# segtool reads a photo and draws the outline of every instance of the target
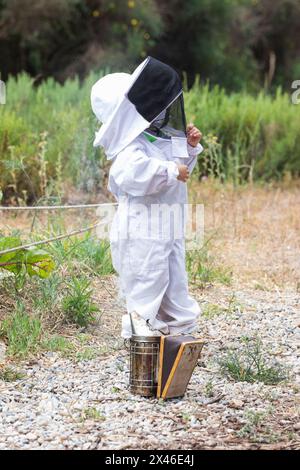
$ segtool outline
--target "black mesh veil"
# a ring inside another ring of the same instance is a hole
[[[159,137],[166,138],[171,138],[172,136],[181,137],[186,137],[186,120],[185,116],[184,107],[183,94],[181,93],[175,101],[152,122],[150,127],[146,130]]]
[[[186,136],[186,121],[185,117],[182,84],[178,74],[173,68],[151,57],[148,57],[146,64],[128,92],[127,96],[130,102],[134,104],[137,110],[151,125],[149,130],[156,135],[167,138],[174,136]]]

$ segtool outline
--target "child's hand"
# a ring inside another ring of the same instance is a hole
[[[202,133],[193,125],[195,124],[190,123],[187,127],[187,140],[190,145],[194,147],[198,146],[197,145],[200,141],[202,137]]]
[[[178,164],[179,175],[177,177],[178,180],[184,182],[186,182],[188,180],[189,176],[189,170],[187,166],[185,165]]]

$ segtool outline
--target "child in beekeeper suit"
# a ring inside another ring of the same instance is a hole
[[[185,267],[185,246],[184,231],[187,196],[186,183],[197,161],[197,156],[203,149],[200,143],[201,132],[193,125],[186,126],[184,108],[182,84],[176,70],[149,56],[132,74],[120,73],[109,74],[97,81],[92,88],[91,97],[92,109],[99,121],[103,123],[95,138],[94,146],[103,146],[108,159],[112,161],[109,177],[109,189],[115,196],[119,204],[111,227],[110,240],[113,265],[119,275],[121,290],[126,300],[127,314],[122,317],[122,336],[127,339],[134,333],[140,335],[152,335],[190,333],[194,331],[200,310],[198,303],[189,295],[187,274]]]

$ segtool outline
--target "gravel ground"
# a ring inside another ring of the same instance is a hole
[[[107,296],[102,299],[103,315],[100,323],[93,331],[93,345],[107,346],[110,352],[90,360],[77,361],[62,357],[58,353],[46,352],[35,359],[12,366],[25,374],[23,379],[10,383],[0,381],[0,449],[231,449],[300,449],[300,421],[299,414],[300,382],[299,319],[300,305],[299,293],[293,291],[271,292],[245,289],[233,291],[230,287],[213,287],[197,295],[204,310],[208,302],[231,308],[221,314],[200,318],[198,335],[207,341],[184,398],[166,401],[147,399],[131,395],[128,389],[128,353],[118,338],[121,309],[116,305],[114,288],[109,281],[99,281],[98,295],[106,291]],[[290,369],[289,381],[272,387],[261,383],[234,382],[222,375],[216,361],[228,348],[240,348],[241,337],[258,335],[262,340],[269,357],[274,357]]]

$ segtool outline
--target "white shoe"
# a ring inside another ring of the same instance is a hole
[[[133,327],[136,335],[143,336],[161,336],[169,333],[165,333],[158,330],[152,330],[148,322],[140,316],[134,312],[133,311],[130,315],[125,313],[122,317],[122,329],[121,336],[125,339],[130,339],[133,333],[130,317],[131,314],[133,323]]]
[[[133,317],[133,322],[134,332],[133,334],[132,327],[129,313],[124,315],[122,317],[122,330],[121,335],[124,339],[128,339],[131,338],[134,333],[135,334],[141,336],[152,336],[156,335],[155,332],[150,329],[146,321],[141,317],[136,314],[131,314]],[[161,335],[161,332],[157,332],[158,335]]]
[[[132,321],[134,330],[136,335],[141,336],[162,336],[162,334],[159,330],[155,330],[151,329],[151,327],[149,323],[149,321],[144,320],[142,317],[135,312],[130,313]]]

